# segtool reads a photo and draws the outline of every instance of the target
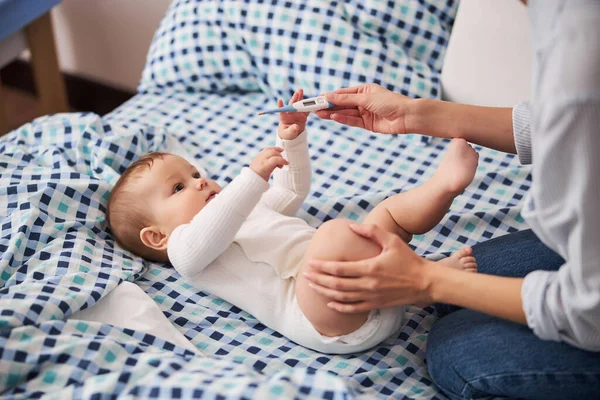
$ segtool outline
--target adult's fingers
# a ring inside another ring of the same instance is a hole
[[[365,127],[364,120],[360,117],[349,116],[347,115],[336,113],[332,113],[330,119],[342,124],[350,126],[357,127],[364,129],[365,129]]]
[[[378,244],[382,249],[391,247],[395,244],[402,241],[397,236],[375,225],[369,224],[354,224],[354,223],[350,225],[350,229],[354,232],[361,236],[369,239]]]
[[[304,273],[308,279],[312,280],[313,275],[320,273],[319,275],[326,274],[338,277],[342,277],[355,278],[364,276],[369,264],[368,260],[350,261],[326,261],[314,259],[307,261],[310,267],[315,270],[315,273],[311,272]]]
[[[312,283],[320,286],[338,291],[361,291],[368,287],[368,280],[365,278],[357,278],[341,277],[309,271],[304,272],[304,277]]]
[[[346,107],[353,106],[351,107],[365,106],[368,104],[371,95],[363,93],[357,94],[349,94],[341,93],[343,94],[338,94],[334,92],[330,92],[325,95],[327,100],[328,101],[339,107]]]
[[[326,109],[317,111],[315,113],[319,118],[324,119],[331,119],[331,115],[336,113],[340,113],[346,115],[356,116],[360,116],[361,112],[355,107],[346,108],[342,107],[334,107]]]
[[[332,113],[333,112],[321,110],[320,111],[316,111],[315,113],[317,116],[318,117],[322,119],[331,119],[330,117]]]
[[[327,115],[328,117],[324,119],[330,119],[329,117],[333,114],[339,114],[349,116],[357,116],[357,117],[362,115],[361,111],[356,108],[343,108],[339,109],[331,108],[332,109],[327,109],[318,111],[317,114],[322,118],[324,118],[320,115]]]
[[[342,94],[356,94],[362,86],[361,84],[360,86],[356,86],[344,88],[339,88],[329,93]]]
[[[339,312],[346,313],[358,313],[368,311],[379,308],[382,308],[374,301],[369,301],[354,303],[345,303],[334,301],[327,303],[327,306]]]
[[[357,291],[341,291],[333,289],[328,288],[314,283],[309,283],[309,286],[318,293],[334,301],[346,303],[353,303],[370,300],[375,296],[369,292]]]

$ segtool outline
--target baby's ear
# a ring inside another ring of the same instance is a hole
[[[168,236],[162,232],[157,227],[151,226],[142,229],[140,233],[140,239],[144,245],[152,249],[162,251],[167,250]]]

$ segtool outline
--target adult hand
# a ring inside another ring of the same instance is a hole
[[[382,249],[380,254],[367,260],[342,262],[331,261],[309,260],[310,270],[304,274],[315,291],[333,300],[327,305],[340,312],[353,313],[398,305],[420,302],[431,303],[432,299],[428,292],[429,283],[427,277],[428,266],[431,262],[419,256],[403,241],[397,236],[374,225],[358,225],[352,224],[351,228],[354,232],[377,243]]]
[[[411,116],[410,98],[388,90],[376,84],[367,84],[359,86],[339,89],[325,94],[328,101],[336,105],[332,108],[315,112],[320,118],[333,120],[340,123],[369,130],[373,132],[391,134],[401,134],[410,133],[407,127],[411,126],[407,122]]]

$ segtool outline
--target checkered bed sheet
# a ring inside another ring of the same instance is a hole
[[[207,356],[235,360],[267,375],[298,368],[305,368],[331,372],[343,378],[351,393],[412,398],[434,398],[440,396],[429,380],[424,362],[424,355],[427,332],[435,319],[431,309],[410,308],[408,321],[399,334],[371,351],[351,356],[332,356],[315,353],[292,343],[236,307],[206,293],[199,292],[170,268],[153,264],[137,283],[159,304],[165,314],[184,335]],[[298,215],[315,227],[332,217],[360,220],[377,204],[388,196],[418,185],[431,177],[449,141],[435,139],[425,145],[416,134],[407,137],[376,135],[310,117],[308,129],[313,171],[313,191]],[[264,146],[273,145],[277,117],[258,117],[256,111],[265,108],[268,97],[259,94],[203,95],[174,94],[169,96],[145,94],[108,116],[106,120],[134,127],[146,124],[163,126],[183,143],[220,183],[227,184]],[[478,147],[481,162],[474,182],[453,204],[451,210],[440,225],[431,232],[415,237],[412,243],[419,254],[446,253],[486,239],[522,229],[525,223],[519,214],[519,203],[529,186],[528,168],[520,166],[516,157]]]
[[[277,117],[256,116],[268,100],[263,94],[183,94],[139,95],[103,119],[93,114],[66,114],[41,118],[0,140],[0,186],[2,226],[0,277],[0,389],[6,396],[33,397],[46,393],[55,398],[102,398],[117,395],[146,398],[172,398],[202,395],[208,398],[359,398],[386,397],[426,399],[442,398],[427,376],[424,354],[428,330],[435,319],[431,309],[409,308],[407,323],[396,336],[362,354],[335,356],[319,354],[292,343],[235,306],[195,289],[168,266],[148,263],[117,248],[106,230],[104,211],[109,190],[128,163],[148,151],[166,148],[169,137],[175,137],[221,184],[227,184],[262,147],[273,144]],[[394,136],[376,135],[310,117],[309,127],[314,189],[298,215],[315,227],[327,219],[340,217],[359,220],[383,198],[419,184],[432,174],[448,142],[436,139],[425,145],[418,136]],[[525,227],[518,206],[530,183],[528,168],[520,166],[514,156],[478,148],[481,162],[474,183],[454,202],[449,213],[435,230],[415,238],[413,245],[419,254],[446,252]],[[92,306],[123,280],[135,281],[161,308],[166,316],[207,358],[203,358],[148,334],[103,324],[64,319],[80,309]]]

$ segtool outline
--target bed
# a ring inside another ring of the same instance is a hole
[[[137,96],[109,114],[71,113],[41,117],[0,138],[0,216],[3,222],[0,248],[0,393],[7,398],[221,398],[321,398],[334,399],[377,398],[445,399],[428,377],[425,360],[426,333],[437,318],[431,308],[407,307],[408,321],[397,334],[369,351],[350,355],[326,355],[298,346],[233,305],[191,286],[168,265],[143,261],[116,246],[106,226],[105,209],[109,191],[127,165],[144,153],[154,150],[178,151],[195,161],[224,186],[262,147],[273,144],[277,119],[256,113],[301,86],[309,96],[362,82],[375,82],[411,97],[442,97],[442,68],[459,2],[438,0],[391,2],[365,1],[323,2],[315,1],[174,0],[153,39]],[[313,173],[312,192],[298,215],[315,227],[332,217],[360,220],[382,199],[422,183],[431,176],[449,142],[413,134],[404,136],[377,135],[310,117],[308,126]],[[522,198],[530,186],[530,173],[514,156],[477,147],[481,159],[474,182],[455,201],[440,225],[427,234],[417,236],[410,244],[420,255],[433,257],[526,227],[519,213]]]

